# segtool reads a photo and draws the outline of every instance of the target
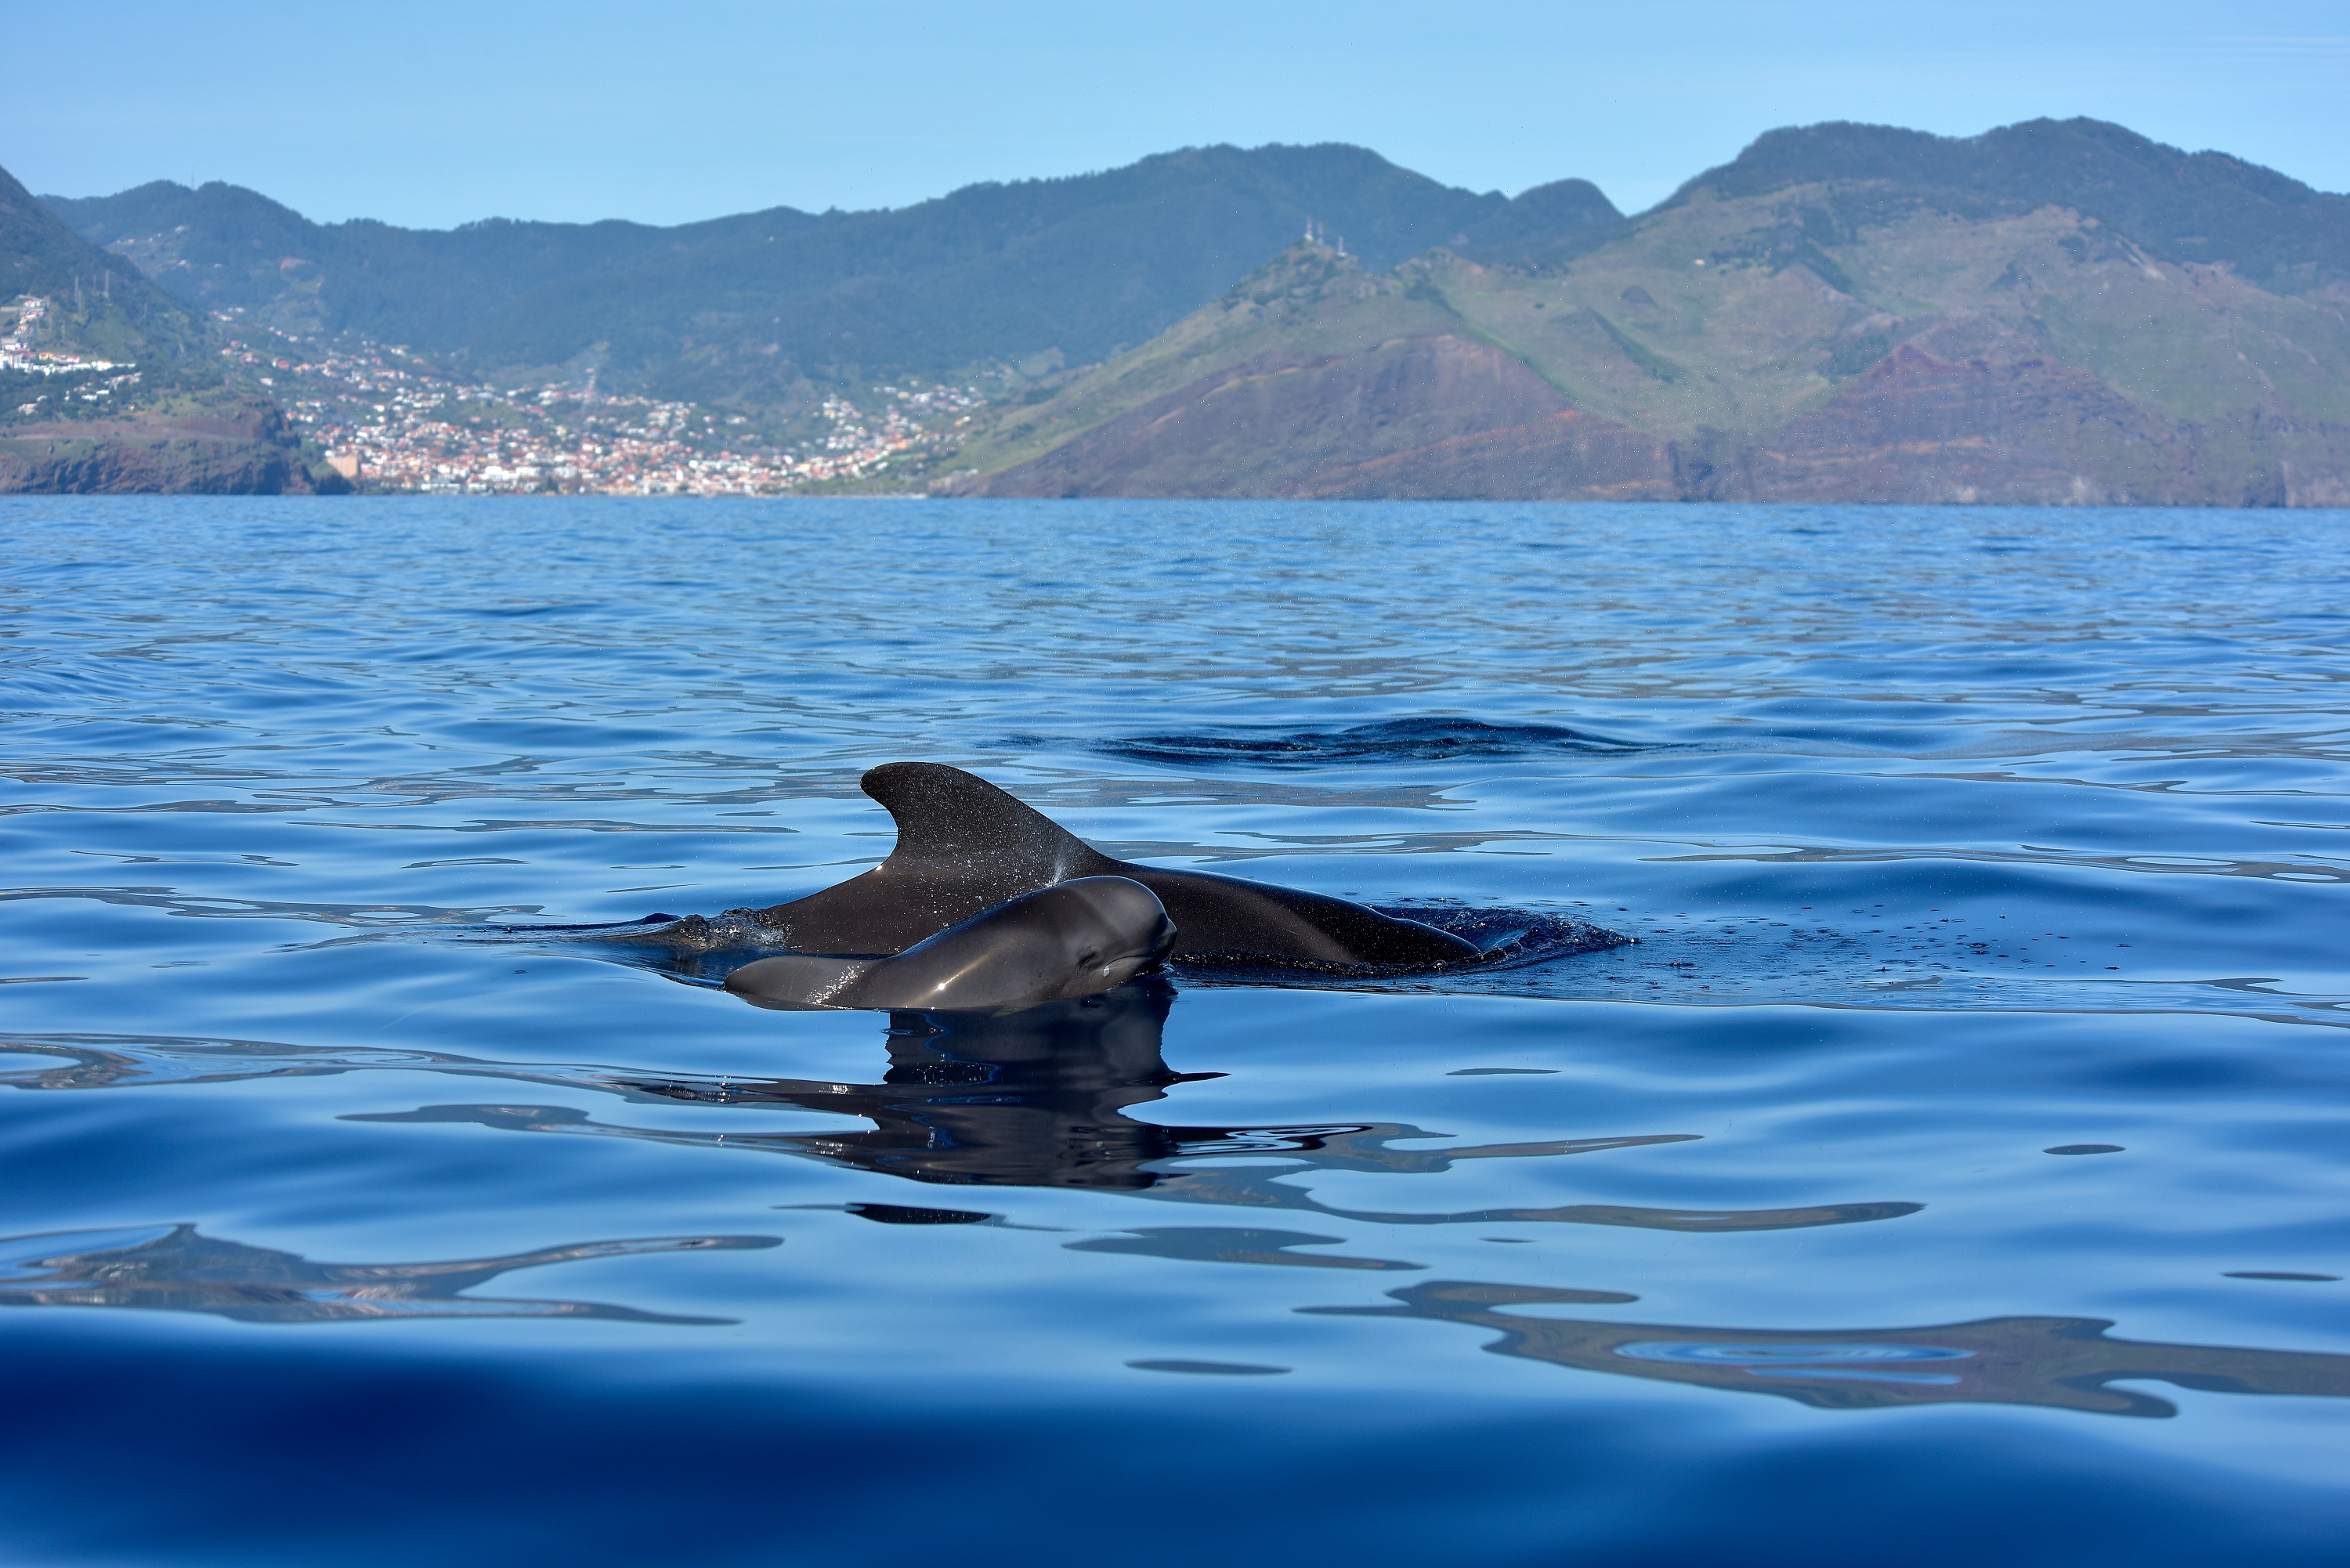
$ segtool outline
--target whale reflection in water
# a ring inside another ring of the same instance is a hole
[[[771,1134],[635,1127],[597,1121],[575,1107],[521,1105],[453,1105],[351,1116],[354,1121],[472,1122],[511,1130],[643,1139],[676,1145],[786,1154],[934,1184],[1106,1189],[1169,1200],[1305,1211],[1387,1225],[1557,1221],[1702,1232],[1790,1229],[1898,1218],[1920,1205],[1882,1201],[1755,1210],[1677,1210],[1594,1204],[1430,1214],[1334,1209],[1280,1179],[1315,1169],[1378,1174],[1438,1174],[1461,1159],[1553,1157],[1689,1141],[1696,1135],[1667,1133],[1471,1147],[1410,1148],[1396,1145],[1445,1136],[1403,1123],[1267,1127],[1190,1127],[1134,1119],[1130,1108],[1164,1098],[1170,1085],[1222,1075],[1173,1073],[1163,1061],[1162,1029],[1177,993],[1155,975],[1103,992],[1002,1014],[893,1012],[886,1042],[890,1064],[880,1084],[627,1075],[598,1078],[595,1086],[640,1103],[805,1109],[868,1119],[870,1130]],[[1248,1166],[1192,1165],[1241,1157]]]
[[[1850,1409],[1947,1403],[2032,1405],[2144,1417],[2174,1417],[2177,1407],[2158,1397],[2109,1386],[2121,1381],[2161,1381],[2205,1392],[2350,1397],[2350,1355],[2109,1340],[2110,1319],[2022,1316],[1895,1329],[1748,1330],[1535,1316],[1508,1308],[1563,1304],[1620,1304],[1638,1298],[1617,1293],[1430,1281],[1388,1293],[1400,1305],[1298,1308],[1320,1315],[1384,1316],[1460,1323],[1501,1331],[1487,1351],[1573,1367],[1752,1393],[1775,1394],[1822,1408]]]
[[[591,1242],[493,1258],[435,1262],[373,1264],[317,1263],[287,1252],[202,1236],[192,1224],[172,1224],[0,1238],[0,1306],[88,1306],[203,1313],[250,1323],[288,1324],[390,1318],[563,1316],[671,1324],[724,1324],[737,1320],[649,1313],[623,1306],[581,1302],[465,1297],[460,1292],[513,1270],[588,1259],[708,1249],[755,1249],[779,1245],[777,1238],[760,1236],[677,1237]]]

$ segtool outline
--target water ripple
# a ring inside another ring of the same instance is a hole
[[[2340,514],[1410,504],[0,500],[0,1285],[20,1428],[5,1468],[13,1549],[53,1562],[769,1561],[875,1564],[935,1547],[975,1562],[1113,1552],[1155,1564],[1249,1553],[1453,1565],[1577,1561],[2334,1562],[2350,1514],[2342,1478],[2350,1016],[2350,535]],[[1105,997],[1009,1016],[768,1013],[712,988],[734,958],[723,913],[812,892],[878,862],[893,831],[857,778],[892,759],[946,761],[989,777],[1115,855],[1326,891],[1463,931],[1491,961],[1421,978],[1187,966]]]

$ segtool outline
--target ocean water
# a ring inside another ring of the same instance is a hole
[[[2350,514],[1058,502],[14,500],[0,511],[0,1559],[13,1564],[992,1564],[2343,1563],[2350,1542]],[[776,902],[855,874],[892,841],[860,771],[902,758],[969,767],[1117,855],[1320,889],[1491,929],[1600,927],[1633,940],[1421,980],[1187,971],[991,1022],[747,1008],[690,962],[569,928]]]

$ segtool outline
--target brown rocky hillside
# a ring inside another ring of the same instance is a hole
[[[2350,285],[2335,279],[2296,292],[2251,283],[2233,264],[2170,259],[2072,207],[2014,203],[1970,211],[1881,180],[1798,184],[1743,196],[1699,188],[1570,258],[1484,265],[1441,247],[1378,275],[1323,246],[1301,244],[1163,336],[1008,418],[968,451],[956,489],[990,494],[1704,499],[1838,502],[2350,505]]]

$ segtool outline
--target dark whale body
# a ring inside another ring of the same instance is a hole
[[[1195,871],[1168,870],[1118,860],[1093,848],[1008,794],[961,769],[928,763],[894,763],[868,771],[860,786],[889,812],[898,826],[898,846],[880,867],[804,898],[747,913],[794,948],[809,953],[896,954],[1008,898],[1079,877],[1127,877],[1155,893],[1178,929],[1173,956],[1229,955],[1343,967],[1433,967],[1477,961],[1479,950],[1461,939],[1415,921],[1394,919],[1343,899]]]
[[[756,961],[728,974],[725,989],[758,1004],[777,1007],[1002,1012],[1106,992],[1158,967],[1175,943],[1177,931],[1156,896],[1124,877],[1087,877],[1063,882],[998,903],[889,957],[858,958],[798,953]]]

